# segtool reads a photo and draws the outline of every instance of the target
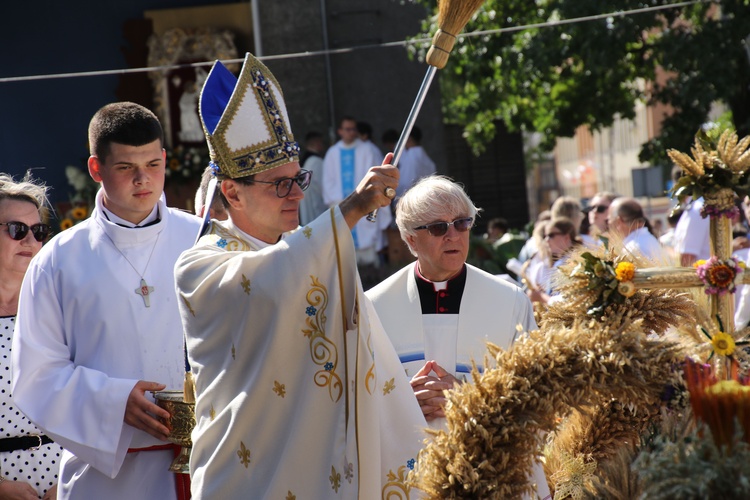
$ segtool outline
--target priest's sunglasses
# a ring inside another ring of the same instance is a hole
[[[450,222],[436,222],[413,228],[416,230],[427,230],[430,235],[437,237],[444,236],[447,232],[449,227],[452,226],[459,232],[467,232],[473,225],[474,220],[471,216],[466,218],[460,218]]]
[[[0,226],[4,225],[8,227],[9,236],[14,240],[19,241],[23,240],[27,235],[30,230],[35,240],[42,243],[49,235],[51,231],[51,227],[46,224],[40,223],[30,226],[24,223],[16,221],[11,221],[4,223],[0,223]]]
[[[290,193],[295,182],[304,192],[310,185],[312,176],[312,172],[307,170],[301,170],[295,177],[279,179],[275,181],[263,181],[253,180],[252,183],[273,184],[276,188],[276,197],[283,198],[287,197]]]

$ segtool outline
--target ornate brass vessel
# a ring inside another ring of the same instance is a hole
[[[184,403],[183,390],[168,390],[152,392],[157,405],[169,412],[170,418],[166,419],[158,418],[170,431],[169,441],[181,447],[181,451],[172,463],[169,470],[176,473],[189,474],[189,461],[192,444],[191,434],[196,422],[195,415],[195,403]]]

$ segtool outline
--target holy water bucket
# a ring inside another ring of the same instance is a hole
[[[156,404],[170,413],[169,419],[158,418],[170,431],[169,442],[181,446],[181,451],[171,464],[169,470],[176,473],[189,474],[189,461],[192,444],[191,434],[196,422],[194,403],[185,403],[182,390],[153,391]]]

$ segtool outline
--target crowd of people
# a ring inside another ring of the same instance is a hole
[[[555,300],[554,276],[573,248],[602,245],[600,235],[620,240],[625,250],[662,263],[671,255],[686,266],[708,254],[708,221],[699,216],[701,199],[676,208],[667,220],[669,231],[659,235],[636,199],[600,192],[586,202],[563,195],[539,216],[519,255],[524,288],[467,263],[471,232],[481,211],[457,182],[439,174],[422,147],[420,129],[414,129],[398,167],[372,143],[369,125],[343,116],[337,130],[340,140],[326,150],[323,134],[309,132],[301,149],[295,140],[279,84],[264,65],[248,53],[238,78],[217,61],[207,76],[201,93],[199,116],[211,156],[195,198],[195,216],[167,206],[163,193],[166,160],[161,123],[151,111],[133,102],[110,103],[98,110],[89,123],[89,174],[100,185],[91,218],[49,239],[46,187],[28,176],[21,181],[0,174],[0,348],[3,352],[0,439],[0,498],[126,499],[243,498],[417,498],[419,494],[407,481],[430,429],[446,429],[445,390],[471,381],[472,362],[482,371],[487,341],[507,349],[526,331],[537,329],[533,310]],[[170,443],[169,413],[154,401],[154,391],[183,389],[187,370],[194,379],[195,423],[189,476],[168,471],[178,445]],[[379,265],[385,230],[394,219],[400,236],[415,260],[372,288],[362,286],[361,268]],[[744,261],[748,259],[748,222],[742,209],[736,219],[735,247]],[[550,491],[540,462],[528,478],[537,493],[530,498],[549,498]],[[492,244],[507,244],[508,222],[497,217],[487,225]],[[738,305],[737,323],[750,322],[750,310]],[[376,224],[364,219],[378,209]],[[388,131],[382,141],[399,139]]]

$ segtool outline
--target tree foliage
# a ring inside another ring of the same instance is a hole
[[[688,149],[696,132],[707,119],[713,101],[722,101],[731,109],[735,127],[741,137],[750,131],[750,37],[750,0],[723,0],[721,4],[703,3],[620,16],[615,13],[674,3],[667,0],[487,0],[464,32],[504,29],[498,33],[466,37],[459,40],[441,74],[444,114],[448,121],[464,126],[465,134],[476,153],[495,135],[494,121],[503,120],[512,131],[522,130],[539,132],[543,137],[542,148],[552,150],[557,137],[571,137],[579,126],[589,126],[593,131],[611,125],[616,117],[633,119],[637,100],[652,104],[663,103],[675,112],[664,121],[661,134],[642,147],[641,160],[659,164],[666,161],[666,149]],[[563,21],[598,15],[603,13],[614,13],[608,18],[568,23]],[[435,16],[422,24],[428,37],[437,29]],[[414,46],[413,51],[422,57],[426,47]],[[416,0],[434,9],[435,0]],[[532,26],[555,21],[559,22],[550,26]]]

